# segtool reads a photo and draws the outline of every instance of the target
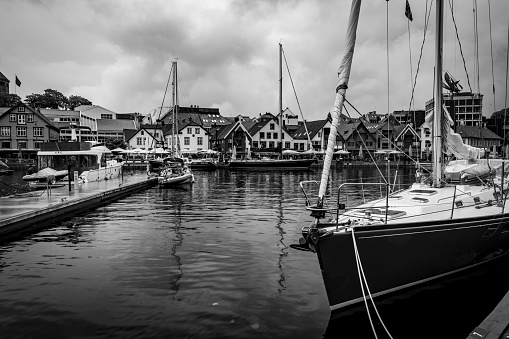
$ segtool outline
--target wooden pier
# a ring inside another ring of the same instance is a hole
[[[130,175],[124,174],[122,178],[94,182],[82,183],[75,186],[61,185],[57,187],[4,197],[0,197],[0,236],[13,235],[42,228],[50,222],[52,223],[56,220],[71,217],[84,211],[100,206],[128,195],[153,186],[157,185],[157,178],[147,179],[146,175]]]
[[[503,298],[492,312],[486,317],[482,323],[471,332],[467,339],[509,339],[509,291]]]

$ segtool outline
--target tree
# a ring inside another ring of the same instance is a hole
[[[68,99],[69,107],[70,110],[74,110],[77,107],[81,105],[92,105],[92,102],[87,99],[80,96],[71,95]]]
[[[52,89],[46,89],[44,94],[36,94],[32,93],[31,95],[27,95],[26,99],[24,100],[26,104],[33,108],[63,109],[67,109],[69,106],[68,100],[62,93]]]
[[[40,94],[36,94],[32,93],[31,95],[27,95],[24,101],[27,105],[33,108],[41,108],[43,103],[42,95]]]
[[[21,98],[16,94],[0,93],[0,107],[13,107],[20,102],[21,102]]]
[[[127,143],[121,138],[107,138],[104,143],[107,148],[111,150],[113,149],[120,148],[127,149],[128,147]]]
[[[504,116],[506,109],[502,109],[500,110],[495,112],[491,115],[491,119],[504,119]],[[509,118],[509,109],[507,109],[508,115]]]

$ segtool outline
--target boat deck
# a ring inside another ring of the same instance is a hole
[[[29,192],[0,198],[0,235],[11,234],[40,227],[47,222],[56,218],[63,218],[77,214],[84,210],[96,207],[157,184],[157,179],[147,179],[146,174],[125,174],[123,178],[119,178],[97,182],[80,183],[76,188],[71,183],[71,190],[67,185],[41,190],[36,190]]]

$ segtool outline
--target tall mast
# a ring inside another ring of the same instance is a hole
[[[181,156],[180,151],[180,144],[178,136],[178,109],[179,105],[178,96],[178,86],[177,65],[177,61],[174,62],[175,70],[174,68],[175,84],[175,125],[174,123],[175,130],[176,150],[177,156],[179,157]]]
[[[283,44],[279,43],[279,80],[280,78],[279,85],[279,111],[280,119],[279,117],[280,133],[280,145],[279,149],[281,155],[282,154],[283,146],[282,141],[283,143],[283,130],[282,99],[282,45]]]
[[[443,0],[436,0],[436,16],[435,57],[435,95],[434,102],[433,139],[433,182],[435,187],[440,187],[442,178],[442,125],[441,121],[442,115],[442,64],[443,42]]]
[[[174,138],[175,132],[175,122],[176,124],[175,115],[175,109],[176,105],[175,100],[175,83],[176,79],[175,72],[176,65],[175,62],[172,62],[173,73],[172,86],[172,100],[173,104],[172,111],[172,127],[171,148],[171,154],[174,158],[175,154],[175,142]]]
[[[336,88],[336,96],[332,118],[332,123],[325,156],[323,170],[319,189],[317,207],[323,207],[324,197],[326,193],[328,182],[330,168],[333,156],[334,149],[336,142],[337,132],[337,128],[340,122],[340,118],[346,92],[348,85],[355,44],[356,38],[356,33],[360,10],[361,0],[353,0],[352,2],[347,32],[346,43],[343,58],[338,73],[338,84]]]

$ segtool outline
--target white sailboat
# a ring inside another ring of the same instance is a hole
[[[433,124],[433,176],[399,192],[391,192],[390,180],[380,183],[343,183],[333,189],[328,187],[330,167],[335,144],[336,136],[348,84],[355,43],[361,0],[353,0],[347,34],[347,42],[340,70],[332,125],[320,182],[314,181],[300,182],[306,197],[307,209],[315,219],[311,225],[303,227],[301,240],[293,248],[316,252],[331,310],[339,309],[369,299],[461,271],[506,255],[509,248],[509,206],[507,202],[507,186],[508,163],[504,160],[477,159],[477,150],[462,144],[460,136],[453,134],[448,119],[443,119],[442,90],[442,60],[443,0],[436,0],[437,28],[436,32],[435,85]],[[360,189],[368,185],[379,185],[385,196],[375,200],[355,206],[346,206],[345,194],[348,189]],[[444,165],[444,149],[459,159]],[[329,188],[337,202],[327,200]],[[489,173],[487,177],[481,178],[476,174],[485,173],[487,168]],[[308,192],[313,187],[319,187],[317,194]],[[316,202],[310,201],[310,196],[319,196]],[[477,175],[478,180],[471,181],[466,180]]]
[[[251,159],[250,156],[245,159],[237,159],[232,154],[232,159],[228,164],[228,169],[265,169],[305,170],[309,168],[312,164],[316,162],[315,159],[285,159],[282,157],[283,141],[283,121],[282,98],[282,45],[280,42],[279,47],[279,76],[280,80],[279,89],[279,128],[280,126],[279,141],[280,157],[277,159],[268,158],[264,159]],[[249,156],[251,153],[251,148],[248,141],[246,141],[247,148]]]
[[[190,184],[194,182],[194,176],[188,163],[185,162],[181,155],[177,133],[178,133],[177,120],[178,122],[178,96],[177,73],[177,61],[172,62],[173,74],[173,121],[172,128],[171,151],[171,156],[163,159],[162,162],[163,163],[158,176],[158,181],[159,187],[165,188],[178,186],[185,184]]]

